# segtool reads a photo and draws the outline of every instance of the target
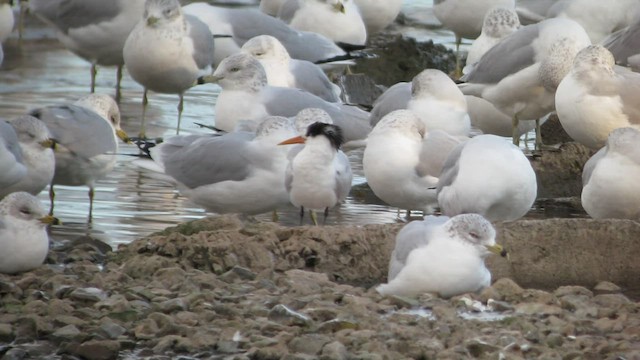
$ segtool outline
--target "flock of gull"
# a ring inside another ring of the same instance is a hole
[[[640,185],[632,174],[640,174],[640,75],[633,71],[640,67],[640,0],[619,0],[613,4],[592,0],[434,0],[433,13],[456,36],[456,73],[448,75],[437,69],[425,69],[409,81],[392,85],[376,100],[370,112],[342,100],[345,96],[326,74],[344,71],[366,48],[368,37],[388,26],[400,12],[402,0],[261,0],[259,8],[226,8],[198,2],[183,6],[176,0],[28,0],[29,11],[54,29],[66,48],[91,63],[91,93],[73,103],[32,109],[28,114],[0,123],[0,245],[0,272],[15,273],[41,266],[48,251],[45,225],[53,223],[54,185],[89,186],[91,219],[94,184],[114,168],[119,141],[135,142],[148,158],[136,160],[140,167],[164,174],[190,201],[214,213],[258,214],[272,211],[276,220],[278,208],[290,204],[299,208],[302,225],[306,209],[317,225],[316,211],[327,213],[349,195],[353,176],[346,150],[364,148],[362,164],[369,188],[384,202],[401,210],[422,212],[427,217],[409,222],[398,234],[389,267],[388,283],[376,288],[381,294],[414,295],[428,290],[446,297],[487,287],[492,278],[483,261],[491,253],[506,256],[506,251],[495,242],[496,234],[491,222],[518,220],[529,211],[537,196],[536,174],[518,144],[521,136],[536,128],[536,151],[544,151],[538,126],[555,111],[564,129],[576,141],[598,152],[584,165],[582,203],[592,218],[640,218]],[[220,87],[210,134],[179,135],[185,93],[193,86],[213,82]],[[177,135],[156,143],[146,138],[146,108],[154,93],[178,94]],[[143,87],[140,133],[131,138],[120,128],[120,83],[124,70]],[[94,93],[96,68],[102,66],[118,66],[115,96]],[[0,0],[0,42],[14,27],[13,11],[8,0]],[[34,196],[48,187],[51,201],[49,216]],[[474,39],[464,62],[459,46],[463,38]]]

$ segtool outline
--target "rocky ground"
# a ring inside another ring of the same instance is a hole
[[[561,286],[550,291],[524,289],[508,278],[501,278],[480,294],[468,294],[445,300],[427,294],[417,299],[378,296],[372,286],[385,280],[386,264],[399,224],[375,225],[360,227],[286,227],[226,215],[196,221],[138,240],[113,252],[105,245],[87,238],[51,250],[47,265],[26,274],[0,276],[0,344],[0,358],[120,359],[135,358],[160,359],[404,359],[640,359],[640,304],[624,295],[620,287],[604,280],[589,286]],[[507,243],[531,231],[531,221],[498,225],[500,242]],[[511,246],[511,263],[526,264],[517,246]],[[575,266],[575,274],[588,272],[589,266]],[[531,267],[540,276],[554,276],[539,269]],[[634,225],[631,235],[636,239],[640,228]],[[491,266],[494,273],[501,273],[499,266]],[[495,258],[491,264],[510,261]]]

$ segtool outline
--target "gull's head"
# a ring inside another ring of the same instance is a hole
[[[345,7],[344,2],[349,0],[318,0],[318,1],[326,3],[331,6],[331,8],[336,12],[345,14],[343,13],[347,12]]]
[[[106,94],[97,94],[95,93],[82,97],[73,104],[87,108],[97,113],[111,124],[117,136],[124,142],[128,142],[130,141],[127,135],[121,127],[121,117],[118,105],[112,97]]]
[[[607,153],[614,152],[630,158],[635,162],[640,161],[640,131],[639,129],[628,127],[614,129],[609,135],[606,144]]]
[[[615,61],[614,57],[610,51],[601,45],[589,45],[578,52],[573,62],[574,69],[597,69],[609,72],[613,72],[613,66],[615,65]]]
[[[265,70],[258,60],[247,54],[240,52],[230,56],[221,61],[213,75],[204,76],[198,79],[198,84],[207,83],[218,83],[223,89],[236,90],[250,90],[257,91],[267,85],[267,78]]]
[[[520,26],[520,22],[517,14],[514,9],[511,9],[503,7],[494,7],[486,13],[483,24],[482,32],[491,37],[496,38],[502,38],[517,30]]]
[[[412,98],[425,98],[430,97],[456,104],[466,111],[467,105],[463,94],[451,78],[442,71],[435,69],[426,69],[421,72],[412,79],[411,86]]]
[[[491,223],[479,214],[462,214],[450,218],[444,226],[452,237],[464,242],[474,248],[479,256],[483,258],[492,253],[505,257],[507,256],[506,250],[495,242],[496,232]]]
[[[21,144],[40,144],[42,149],[53,149],[55,146],[55,142],[51,139],[51,135],[46,125],[41,120],[29,115],[25,115],[9,120],[9,122],[15,130]]]
[[[55,225],[60,223],[58,219],[52,216],[47,215],[39,199],[32,195],[26,192],[15,192],[6,196],[0,203],[0,217],[11,217],[11,218],[44,226],[51,224]]]
[[[286,49],[278,39],[269,35],[260,35],[250,39],[242,46],[241,51],[250,55],[259,60],[286,60],[290,59],[290,56]]]
[[[143,15],[146,25],[150,27],[157,27],[173,21],[182,17],[182,10],[178,0],[147,0],[145,4],[144,15]]]
[[[286,139],[290,138],[296,134],[296,132],[290,119],[282,116],[268,116],[256,127],[256,138],[263,139],[268,139],[269,143],[275,144]]]
[[[413,136],[417,135],[421,140],[427,132],[424,122],[412,111],[404,109],[393,111],[383,117],[375,126],[371,133],[372,134],[383,134],[392,131],[400,132],[408,135],[409,136]]]
[[[327,124],[333,124],[333,120],[327,112],[322,109],[316,108],[307,108],[300,111],[296,115],[294,119],[294,125],[297,133],[301,135],[305,134],[309,126],[315,122],[319,122]]]

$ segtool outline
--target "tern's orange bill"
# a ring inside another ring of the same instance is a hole
[[[298,144],[306,143],[305,142],[305,138],[301,136],[297,136],[283,141],[278,144],[279,145]]]

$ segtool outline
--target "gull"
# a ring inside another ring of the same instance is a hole
[[[356,107],[328,102],[307,92],[297,89],[269,86],[264,69],[260,62],[247,54],[239,53],[231,56],[222,61],[212,76],[206,76],[199,79],[199,83],[217,82],[223,89],[218,96],[215,107],[215,122],[216,128],[226,131],[233,131],[238,120],[250,120],[259,122],[267,116],[276,116],[293,117],[301,110],[309,107],[322,109],[328,113],[336,125],[340,126],[346,141],[364,139],[371,129],[368,123],[368,113]]]
[[[456,40],[456,73],[459,75],[461,71],[460,62],[460,54],[459,50],[462,38],[475,39],[480,35],[482,28],[485,15],[490,9],[499,6],[509,8],[515,8],[515,0],[434,0],[433,12],[436,17],[442,24],[445,28],[454,32]]]
[[[12,7],[13,3],[13,0],[0,0],[0,43],[4,42],[9,36],[13,30],[15,21]]]
[[[491,284],[491,274],[485,265],[484,260],[491,253],[503,256],[508,255],[501,245],[495,243],[496,231],[489,221],[477,214],[464,214],[452,217],[440,216],[441,217],[429,216],[420,221],[413,221],[404,226],[396,236],[395,245],[389,262],[388,283],[379,285],[376,289],[381,295],[390,295],[415,297],[423,293],[435,293],[446,298],[470,292],[478,292]]]
[[[126,66],[132,78],[144,87],[142,121],[140,137],[145,137],[145,114],[148,101],[147,94],[148,90],[164,93],[179,94],[177,133],[179,133],[182,113],[184,92],[194,85],[198,76],[210,73],[213,62],[213,36],[206,25],[193,16],[183,14],[182,8],[177,0],[147,0],[143,17],[131,32],[124,45],[123,54]]]
[[[16,192],[6,196],[0,203],[0,249],[0,273],[13,274],[34,269],[42,265],[48,253],[49,245],[49,238],[45,227],[50,224],[59,225],[59,220],[47,214],[37,198],[27,192]]]
[[[22,152],[17,135],[13,127],[5,121],[0,121],[0,188],[9,187],[18,183],[25,178],[28,172],[28,167],[24,164]]]
[[[582,176],[583,186],[581,197],[583,207],[590,216],[595,219],[614,218],[640,220],[640,184],[637,180],[640,175],[640,131],[635,128],[624,127],[613,130],[609,135],[606,145],[590,158],[585,165]]]
[[[0,187],[0,198],[1,198],[12,192],[23,191],[36,195],[40,193],[46,186],[50,184],[53,178],[55,169],[54,142],[48,129],[44,123],[38,119],[28,115],[23,115],[7,122],[15,131],[22,155],[21,163],[26,167],[26,171],[25,175],[20,181],[13,184]]]
[[[470,121],[467,111],[467,105],[463,94],[453,81],[441,71],[436,69],[425,69],[413,78],[411,83],[399,83],[391,87],[376,100],[370,116],[370,122],[373,126],[384,116],[391,111],[399,109],[407,109],[413,111],[424,123],[427,130],[440,129],[454,136],[468,136],[470,132]]]
[[[287,50],[292,58],[314,62],[326,62],[335,59],[344,59],[349,58],[348,54],[331,40],[320,34],[295,30],[282,21],[265,14],[256,9],[239,9],[218,7],[203,3],[193,3],[183,7],[184,12],[198,18],[207,25],[212,33],[216,36],[215,45],[214,63],[216,66],[225,58],[240,51],[241,46],[251,38],[261,35],[269,35],[278,39]]]
[[[517,14],[513,8],[496,7],[491,9],[486,13],[483,24],[481,33],[479,37],[475,39],[469,48],[466,60],[466,65],[463,69],[464,74],[470,72],[472,68],[488,50],[500,42],[501,39],[517,30],[520,26],[520,22]]]
[[[46,125],[56,143],[55,160],[55,172],[49,191],[51,203],[51,213],[53,212],[55,192],[54,185],[89,186],[89,222],[92,216],[95,182],[105,177],[114,168],[118,146],[117,138],[128,141],[127,135],[120,127],[120,115],[118,107],[113,98],[104,94],[91,94],[80,99],[70,105],[51,106],[33,110],[31,115],[43,121]]]
[[[297,88],[304,90],[330,102],[340,102],[340,88],[331,82],[321,68],[317,65],[311,62],[304,60],[291,59],[286,49],[276,38],[268,35],[262,35],[253,38],[248,41],[242,46],[241,50],[257,59],[262,65],[266,73],[269,86],[275,86]]]
[[[437,206],[436,187],[440,172],[449,152],[459,144],[460,140],[455,138],[440,130],[429,131],[421,120],[412,112],[408,110],[396,110],[386,115],[373,129],[368,137],[362,160],[364,174],[370,187],[376,196],[392,206],[407,210],[407,219],[411,210],[416,210],[431,214]]]
[[[616,67],[614,63],[614,57],[608,50],[600,45],[592,45],[579,52],[568,75],[561,82],[556,93],[556,109],[560,122],[569,136],[576,141],[595,150],[603,147],[610,132],[616,128],[633,126],[637,128],[640,124],[640,105],[637,98],[640,93],[640,74]]]
[[[367,38],[367,33],[365,25],[358,8],[354,1],[344,0],[287,0],[280,8],[278,14],[278,18],[289,24],[293,28],[302,31],[314,32],[323,35],[337,43],[352,45],[365,45]]]
[[[352,178],[352,173],[350,165],[345,168],[343,163],[337,163],[335,159],[343,142],[340,126],[317,122],[309,126],[305,136],[297,136],[281,142],[280,145],[304,143],[304,147],[290,153],[290,160],[285,177],[285,186],[289,194],[290,200],[293,205],[300,208],[301,226],[303,220],[305,208],[309,210],[313,224],[318,225],[315,210],[324,210],[324,222],[325,224],[329,209],[339,204],[345,200],[351,188]]]
[[[285,171],[288,164],[287,149],[276,144],[297,134],[289,119],[282,117],[269,117],[258,126],[256,132],[240,131],[218,134],[175,136],[150,149],[152,159],[170,176],[177,182],[179,191],[197,205],[216,213],[258,214],[274,210],[289,203],[289,198],[285,185]]]
[[[520,119],[539,119],[555,109],[555,91],[563,77],[569,72],[573,59],[579,50],[591,44],[584,29],[573,20],[557,18],[522,27],[507,37],[486,52],[470,73],[462,77],[464,84],[459,84],[463,94],[481,97],[512,118],[513,140],[514,144],[519,144],[518,125]],[[539,130],[536,144],[540,146]]]
[[[378,32],[384,29],[394,21],[402,9],[403,0],[355,0],[366,28],[367,33],[369,36]]]
[[[608,49],[613,55],[617,64],[624,66],[630,66],[635,71],[640,71],[640,16],[638,16],[634,22],[628,26],[612,34],[604,40],[603,39],[602,45]]]
[[[128,35],[142,16],[144,9],[144,0],[30,0],[29,5],[31,12],[44,22],[56,29],[57,37],[70,51],[91,63],[91,93],[95,92],[95,79],[97,72],[97,66],[117,66],[116,89],[116,101],[120,100],[121,95],[120,86],[124,62],[123,55],[123,48]]]
[[[536,199],[537,191],[536,175],[529,161],[518,147],[509,143],[503,138],[493,135],[479,135],[457,146],[449,155],[444,164],[437,186],[437,199],[443,214],[448,216],[452,216],[464,213],[477,213],[492,221],[509,221],[518,219],[528,212]]]

